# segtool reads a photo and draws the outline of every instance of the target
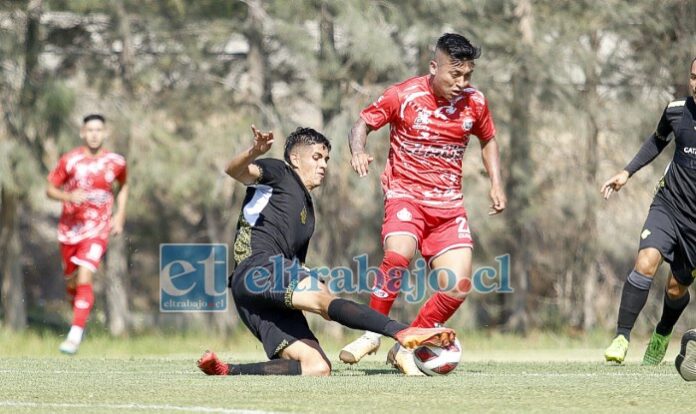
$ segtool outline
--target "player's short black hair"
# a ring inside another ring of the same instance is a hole
[[[106,120],[104,116],[100,114],[90,114],[86,115],[83,119],[83,125],[84,125],[93,120],[98,120],[105,124]]]
[[[293,148],[297,145],[305,145],[322,144],[326,146],[329,151],[331,150],[331,145],[328,139],[322,134],[311,128],[299,127],[287,137],[284,150],[284,158],[287,163],[291,164],[290,158],[290,154]]]
[[[438,39],[436,46],[436,50],[440,50],[446,54],[452,59],[459,61],[472,60],[479,58],[481,54],[481,48],[473,45],[471,43],[466,37],[455,33],[446,33]]]

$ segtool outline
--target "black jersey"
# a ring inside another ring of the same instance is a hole
[[[673,134],[675,142],[675,153],[672,161],[658,185],[656,196],[672,208],[678,217],[692,228],[696,228],[696,104],[692,96],[669,103],[665,109],[657,127],[655,134],[656,138],[668,142]]]
[[[310,239],[314,231],[315,219],[312,198],[296,172],[285,162],[275,159],[263,159],[254,161],[261,171],[261,175],[255,184],[249,186],[238,221],[233,255],[235,266],[250,257],[266,262],[272,256],[281,255],[290,260],[298,259],[300,263],[304,263]]]

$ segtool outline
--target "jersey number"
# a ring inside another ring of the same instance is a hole
[[[458,229],[459,237],[463,237],[463,234],[468,234],[469,230],[467,225],[467,221],[465,217],[457,217],[455,221],[458,225]]]

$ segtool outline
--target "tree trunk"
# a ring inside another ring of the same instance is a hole
[[[21,195],[2,186],[0,190],[0,269],[2,280],[0,292],[5,323],[10,329],[21,330],[25,328],[27,323],[24,282],[21,270],[21,245],[18,233]],[[24,76],[18,102],[16,113],[6,112],[5,116],[6,124],[13,139],[27,146],[42,167],[43,158],[43,145],[38,138],[31,139],[27,133],[28,118],[37,99],[39,76],[37,69],[42,45],[40,38],[40,22],[43,4],[42,0],[30,0],[27,5],[27,16],[24,46]]]
[[[130,325],[130,315],[128,303],[128,291],[125,280],[128,271],[127,264],[127,241],[125,235],[123,234],[112,238],[110,242],[108,251],[105,275],[105,289],[107,326],[111,335],[118,336],[126,334]]]
[[[582,298],[583,310],[579,321],[573,321],[575,325],[581,325],[584,330],[590,329],[596,323],[596,316],[594,310],[594,303],[596,288],[598,283],[597,246],[596,241],[598,237],[597,222],[597,197],[595,191],[598,167],[598,142],[599,132],[597,118],[601,110],[601,103],[598,92],[599,82],[598,54],[601,38],[596,30],[589,34],[590,52],[585,62],[585,112],[587,116],[586,124],[585,171],[585,214],[579,235],[580,248],[577,255],[578,263],[577,271],[583,278],[584,286],[577,286],[578,296]]]
[[[135,97],[134,85],[133,84],[135,57],[129,18],[122,0],[114,1],[114,7],[117,20],[118,30],[118,35],[122,42],[122,49],[119,55],[119,63],[121,79],[123,83],[127,98],[132,101]]]
[[[525,334],[529,327],[528,296],[530,285],[529,270],[531,266],[533,250],[531,239],[533,224],[529,221],[527,212],[531,204],[531,184],[528,177],[535,175],[531,157],[530,133],[532,90],[530,59],[529,53],[519,53],[517,71],[512,78],[512,94],[510,130],[513,135],[510,142],[509,178],[506,185],[506,192],[510,201],[507,217],[510,222],[510,230],[511,278],[515,294],[506,296],[506,329]],[[520,37],[520,43],[523,50],[533,50],[533,25],[532,6],[529,0],[521,0],[516,3],[515,16],[518,20],[518,30]]]
[[[105,272],[105,293],[107,325],[111,335],[120,336],[127,334],[130,327],[130,317],[127,282],[128,272],[128,245],[125,233],[115,237],[110,241]],[[129,17],[121,0],[114,2],[114,9],[117,20],[118,36],[122,42],[122,49],[119,55],[120,76],[124,86],[125,94],[131,102],[135,101],[133,81],[133,73],[134,59]],[[128,156],[132,126],[128,121],[127,132],[122,142],[118,143],[120,147],[124,149],[124,155]]]
[[[247,0],[248,10],[248,18],[245,27],[244,33],[249,43],[249,49],[247,57],[248,69],[250,84],[250,93],[253,98],[259,100],[262,105],[272,105],[272,85],[268,55],[264,42],[264,22],[268,17],[263,7],[263,3],[259,0]]]
[[[331,6],[325,0],[321,4],[321,10],[319,26],[320,32],[319,61],[322,62],[318,70],[318,75],[322,88],[322,97],[321,106],[323,125],[326,125],[335,116],[340,113],[341,105],[341,98],[340,83],[337,77],[338,72],[340,68],[335,47],[334,30],[334,12]]]
[[[0,300],[1,300],[5,326],[12,330],[19,331],[26,328],[27,322],[24,282],[21,270],[21,263],[19,259],[21,250],[19,236],[19,215],[20,198],[3,187],[0,190],[0,269],[2,280]]]
[[[228,306],[226,312],[214,312],[209,314],[208,319],[208,324],[213,326],[214,332],[218,333],[224,336],[230,333],[238,323],[239,319],[237,315],[234,307],[232,295],[228,291]],[[204,206],[205,216],[206,231],[210,243],[221,243],[231,233],[223,233],[224,227],[219,219],[220,215],[217,210],[209,206]],[[229,251],[228,253],[228,263],[230,263]],[[229,273],[232,268],[228,268]]]
[[[688,75],[690,72],[691,60],[695,56],[687,54],[689,50],[693,51],[692,45],[693,41],[693,23],[696,12],[692,0],[679,0],[671,4],[674,9],[674,21],[671,22],[671,29],[669,32],[669,40],[665,46],[677,50],[682,50],[687,53],[676,53],[676,57],[684,56],[685,60],[675,59],[676,62],[670,62],[667,67],[670,74],[671,81],[674,92],[674,99],[682,98],[691,94],[688,88]]]

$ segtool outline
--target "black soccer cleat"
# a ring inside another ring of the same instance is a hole
[[[678,372],[685,381],[696,381],[696,329],[692,329],[684,333],[681,340],[681,347],[679,355],[675,358],[675,365]]]

